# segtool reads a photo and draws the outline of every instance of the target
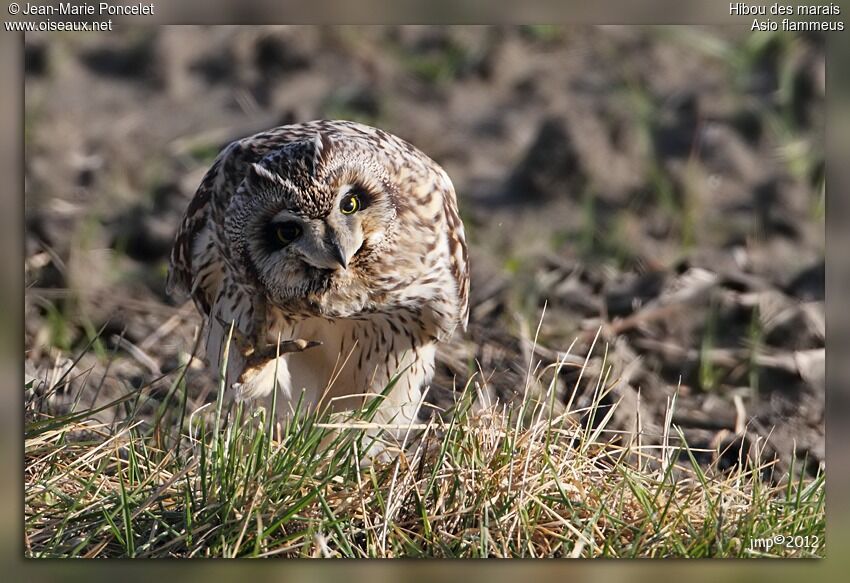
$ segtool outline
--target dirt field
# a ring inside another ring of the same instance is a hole
[[[563,401],[579,405],[590,398],[601,374],[618,427],[628,433],[640,428],[653,440],[675,394],[674,420],[693,447],[726,452],[700,454],[721,469],[739,460],[737,444],[762,445],[787,468],[795,453],[809,473],[824,463],[824,38],[704,28],[414,27],[319,28],[169,27],[87,35],[28,35],[26,43],[26,365],[36,393],[74,363],[73,383],[50,401],[59,410],[104,402],[155,381],[151,393],[165,399],[177,367],[187,360],[200,319],[192,307],[164,294],[167,255],[181,214],[213,157],[229,141],[272,126],[319,118],[357,119],[400,135],[444,165],[455,184],[471,247],[472,283],[470,330],[442,349],[435,401],[444,406],[473,373],[484,398],[510,399],[523,389],[529,367],[544,367],[569,351],[576,365],[594,348],[583,378],[569,365],[555,381]],[[215,398],[215,383],[194,360],[188,378],[193,407]]]

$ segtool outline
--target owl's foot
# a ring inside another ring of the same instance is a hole
[[[242,353],[246,358],[246,364],[239,378],[238,382],[243,384],[249,381],[254,377],[271,361],[279,356],[290,353],[300,352],[323,344],[319,341],[299,339],[293,339],[280,342],[280,344],[256,348],[252,346],[248,351]]]
[[[321,342],[317,341],[298,339],[283,341],[277,345],[261,346],[261,340],[243,332],[229,322],[215,314],[216,321],[230,334],[233,343],[242,355],[250,362],[254,359],[263,363],[267,362],[278,354],[283,354],[302,351],[321,344]]]
[[[277,375],[277,366],[269,366],[275,359],[286,354],[303,351],[321,344],[321,342],[301,339],[294,339],[281,342],[277,345],[251,349],[245,357],[246,362],[237,381],[232,384],[232,388],[236,391],[236,398],[240,401],[250,400],[264,396],[274,389]]]
[[[250,353],[245,355],[250,363],[254,361],[264,364],[279,355],[296,352],[301,352],[310,348],[322,345],[321,341],[308,340],[302,339],[293,339],[291,340],[282,341],[278,344],[253,349]]]

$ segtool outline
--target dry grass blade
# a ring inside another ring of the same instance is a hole
[[[220,398],[212,420],[195,415],[187,427],[189,448],[160,450],[139,423],[125,423],[115,433],[79,418],[34,434],[27,442],[26,538],[28,556],[180,556],[509,557],[756,556],[767,551],[752,545],[781,528],[792,535],[824,536],[823,477],[773,482],[766,479],[770,466],[744,463],[727,475],[704,469],[693,456],[706,454],[688,448],[676,423],[675,398],[671,400],[660,435],[625,439],[609,425],[618,404],[603,407],[603,399],[621,380],[598,374],[590,404],[551,409],[554,383],[536,393],[547,367],[527,376],[526,399],[515,409],[498,403],[471,407],[475,392],[470,386],[451,416],[406,428],[404,451],[391,461],[362,462],[368,436],[387,427],[373,421],[367,408],[342,421],[320,413],[302,412],[271,442],[264,412],[245,415],[240,404],[225,408]],[[819,556],[819,549],[773,549],[774,555]],[[577,359],[565,353],[553,369]],[[592,359],[584,357],[580,378]],[[596,418],[593,427],[577,421]]]

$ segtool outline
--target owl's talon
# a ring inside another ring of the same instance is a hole
[[[244,369],[239,378],[239,382],[243,383],[255,375],[270,361],[278,357],[286,354],[300,352],[321,345],[321,341],[298,339],[293,339],[280,342],[279,344],[253,349],[251,353],[247,357],[247,361]]]
[[[263,360],[267,361],[274,358],[279,354],[282,355],[290,353],[302,352],[307,349],[323,344],[319,341],[308,340],[302,339],[283,340],[278,345],[271,345],[259,348],[254,348],[253,353],[250,355],[249,360]]]

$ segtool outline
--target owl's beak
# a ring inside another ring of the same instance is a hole
[[[352,248],[345,232],[341,233],[329,226],[321,225],[312,236],[306,237],[302,253],[304,261],[314,267],[327,270],[336,270],[340,268],[347,270],[352,254],[345,251]]]
[[[344,270],[347,269],[348,261],[344,252],[338,240],[335,238],[329,242],[328,246],[328,250],[333,260],[341,266]]]
[[[324,244],[329,261],[341,267],[346,271],[349,261],[344,244],[345,238],[340,236],[338,231],[330,226],[328,226],[325,231]]]

